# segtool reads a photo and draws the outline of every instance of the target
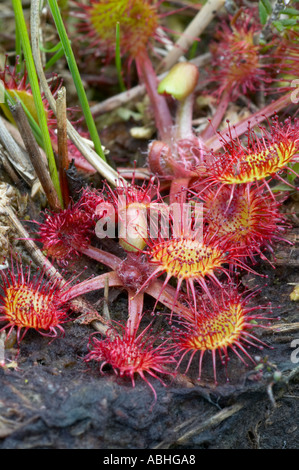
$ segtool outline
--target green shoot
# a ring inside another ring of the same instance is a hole
[[[272,25],[278,30],[278,32],[282,33],[286,30],[298,30],[298,26],[299,12],[297,9],[290,7],[286,7],[285,3],[281,2],[278,7],[274,12],[272,6],[270,0],[259,0],[259,15],[261,24],[265,26],[268,21],[271,21]],[[296,2],[299,0],[295,0],[295,4]]]
[[[15,41],[16,56],[19,57],[18,63],[16,67],[16,72],[19,73],[21,72],[22,68],[22,48],[20,35],[18,30],[16,30]]]
[[[47,121],[37,76],[31,49],[28,33],[22,7],[21,0],[12,0],[16,21],[16,28],[19,32],[23,51],[26,62],[26,67],[28,72],[28,76],[37,113],[40,130],[42,135],[43,145],[48,161],[49,169],[51,178],[61,204],[63,204],[62,199],[58,174],[50,137],[48,127]]]
[[[26,114],[33,133],[37,141],[38,145],[42,148],[43,148],[43,141],[41,132],[39,127],[37,123],[24,103],[18,95],[13,89],[12,91],[16,99],[15,101],[10,94],[7,91],[4,86],[2,82],[0,80],[0,96],[4,96],[4,103],[9,110],[10,106],[15,106],[16,102],[16,101],[20,101]]]
[[[126,89],[122,76],[121,67],[121,63],[120,44],[120,26],[118,21],[116,24],[116,43],[115,60],[118,78],[120,88],[122,92],[126,91]]]
[[[60,58],[64,56],[64,51],[60,41],[58,44],[53,47],[49,49],[47,49],[41,46],[40,47],[41,50],[46,53],[53,53],[55,52],[54,56],[51,57],[48,61],[45,66],[45,71],[46,71],[52,67]]]
[[[64,52],[77,92],[78,96],[86,122],[91,138],[94,144],[95,150],[102,159],[106,162],[106,159],[100,140],[93,118],[82,82],[80,75],[67,33],[62,19],[58,5],[56,0],[47,0],[51,11]]]
[[[45,67],[45,71],[46,71],[54,65],[60,58],[64,56],[64,51],[63,49],[59,49],[49,60],[46,64]]]
[[[268,19],[268,17],[272,12],[272,6],[269,0],[260,0],[259,3],[259,13],[260,21],[262,25],[265,25]]]

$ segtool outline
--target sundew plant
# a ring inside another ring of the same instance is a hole
[[[21,134],[44,199],[44,206],[19,224],[25,229],[30,226],[26,236],[22,233],[7,252],[7,268],[1,272],[0,327],[9,337],[15,334],[19,357],[28,330],[34,330],[53,339],[67,335],[70,322],[88,325],[91,333],[86,337],[86,354],[82,359],[96,376],[114,373],[122,379],[129,378],[133,387],[142,380],[148,385],[156,402],[159,398],[155,388],[156,380],[166,386],[182,372],[208,387],[215,387],[231,379],[231,367],[239,368],[241,377],[245,366],[254,370],[258,356],[271,353],[271,343],[261,337],[278,319],[278,314],[263,298],[263,289],[249,288],[243,280],[248,274],[263,278],[262,265],[274,270],[277,245],[289,246],[288,235],[293,225],[286,208],[298,190],[299,124],[297,113],[297,96],[299,59],[298,2],[243,1],[171,2],[140,0],[32,1],[29,8],[23,8],[20,0],[12,0],[17,27],[15,44],[8,43],[4,62],[0,69],[1,89],[4,99],[0,106],[3,119]],[[78,298],[106,298],[112,288],[126,294],[126,309],[115,319],[112,312],[103,316],[97,301],[87,313],[74,306]],[[22,243],[32,248],[34,262],[40,265],[40,274],[24,262],[16,247]],[[33,189],[26,179],[22,190],[34,204]],[[112,124],[115,134],[102,145],[102,137]],[[19,178],[29,170],[12,165],[10,175],[17,173]],[[121,160],[115,154],[115,141],[125,146]],[[131,129],[125,145],[121,135],[124,122]],[[143,147],[137,158],[130,150],[138,142]],[[84,262],[89,274],[84,277]]]

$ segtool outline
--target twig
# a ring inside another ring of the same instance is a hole
[[[225,0],[207,0],[207,1],[191,22],[186,29],[167,56],[163,59],[158,68],[158,72],[169,70],[177,61],[189,48],[192,44],[196,38],[200,36],[215,16],[218,10],[221,9],[225,2]]]
[[[104,295],[103,314],[105,319],[109,322],[111,321],[109,309],[109,278],[107,275],[105,282]]]
[[[10,108],[25,145],[27,151],[33,166],[47,197],[50,207],[54,210],[58,211],[62,208],[49,173],[48,168],[44,164],[40,155],[39,148],[33,135],[25,113],[20,103],[17,103],[15,106]]]
[[[63,86],[58,92],[58,97],[56,101],[57,111],[57,126],[58,148],[58,169],[60,181],[62,195],[65,207],[67,207],[69,203],[69,193],[68,182],[66,172],[69,168],[68,149],[67,141],[66,108],[66,90]]]
[[[39,41],[39,30],[40,18],[39,14],[40,0],[32,0],[31,5],[31,31],[32,51],[36,69],[36,71],[40,81],[40,85],[51,108],[56,117],[57,115],[56,102],[52,95],[51,91],[49,87],[44,73],[40,56]],[[115,185],[120,178],[116,171],[113,170],[105,161],[100,158],[98,154],[85,143],[78,132],[74,128],[71,123],[67,120],[67,130],[68,136],[87,160],[110,184]],[[127,184],[123,179],[122,184]]]
[[[267,327],[267,330],[265,330],[266,335],[267,333],[267,331],[275,331],[280,333],[284,333],[288,332],[297,331],[299,330],[299,322],[295,322],[293,323],[284,323],[278,324],[271,326]]]
[[[171,445],[176,444],[182,445],[183,444],[195,435],[198,435],[204,431],[219,424],[223,421],[236,413],[242,409],[244,405],[241,403],[233,405],[222,410],[201,423],[196,425],[190,429],[186,431],[178,438],[171,442],[167,440],[161,442],[161,443],[154,447],[154,449],[168,449]],[[193,423],[198,421],[198,417],[193,419]],[[177,434],[177,429],[173,429],[173,434]],[[190,420],[188,420],[187,425],[190,425]]]
[[[36,178],[33,167],[28,157],[28,155],[15,141],[7,129],[3,119],[0,117],[0,140],[6,149],[8,153],[7,157],[12,165],[29,185],[32,186]]]
[[[6,128],[9,132],[11,136],[15,141],[20,148],[21,152],[25,151],[26,152],[23,140],[16,126],[15,126],[8,121],[3,119],[3,122]],[[45,153],[43,149],[40,146],[40,152],[43,160],[47,165],[47,158]]]
[[[274,409],[275,407],[276,409],[276,403],[273,391],[273,387],[274,383],[272,382],[267,385],[267,393],[270,401]]]
[[[11,164],[7,155],[7,151],[5,150],[1,144],[0,145],[0,158],[4,169],[14,183],[17,188],[20,184],[21,180]]]

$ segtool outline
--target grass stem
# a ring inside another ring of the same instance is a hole
[[[77,91],[78,96],[86,122],[90,135],[92,141],[93,141],[95,150],[102,159],[106,162],[106,159],[95,124],[94,120],[90,111],[89,105],[80,75],[67,33],[62,19],[58,5],[56,0],[48,0],[48,3],[62,44],[67,62]]]
[[[12,0],[16,21],[16,28],[19,33],[25,60],[26,60],[26,66],[33,97],[37,113],[39,125],[41,131],[43,142],[43,147],[47,156],[50,174],[56,193],[62,205],[62,199],[58,175],[57,169],[48,128],[47,120],[45,112],[41,94],[31,49],[28,33],[23,11],[21,0]]]

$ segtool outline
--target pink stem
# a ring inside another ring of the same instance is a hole
[[[248,128],[248,122],[251,121],[253,125],[259,124],[265,120],[270,116],[286,107],[288,105],[292,103],[292,91],[281,97],[277,100],[248,117],[242,120],[234,126],[234,133],[236,137],[240,136],[246,132]],[[206,147],[214,150],[215,151],[221,148],[222,144],[219,139],[218,135],[214,135],[214,136],[205,142]]]
[[[171,116],[165,97],[158,94],[157,90],[158,82],[157,77],[151,62],[147,53],[145,50],[141,50],[135,58],[136,65],[139,78],[143,80],[151,103],[154,109],[155,120],[157,129],[159,134],[159,138],[165,142],[170,142],[173,124]]]
[[[202,132],[201,137],[205,142],[215,134],[215,129],[217,130],[224,116],[228,106],[230,99],[231,95],[230,92],[225,92],[222,97],[215,113],[211,121],[207,126],[203,132]]]
[[[109,286],[123,286],[122,282],[114,271],[110,271],[112,272],[105,273],[90,279],[81,282],[73,286],[66,291],[64,295],[64,301],[68,301],[74,298],[85,294],[92,291],[101,289],[105,288],[108,276]]]
[[[113,270],[116,270],[122,260],[116,256],[110,253],[104,251],[90,245],[86,248],[82,247],[75,247],[76,249],[77,250],[95,260],[109,267]]]
[[[154,280],[143,292],[149,295],[156,299],[163,304],[172,311],[189,319],[190,315],[190,310],[185,306],[177,301],[176,301],[174,305],[174,300],[177,296],[176,289],[168,285],[164,286],[162,281],[158,280]]]
[[[131,335],[135,337],[142,317],[143,309],[144,298],[144,294],[143,292],[139,293],[136,295],[133,291],[129,290],[128,293],[129,304],[128,306],[129,312],[129,316],[127,321],[127,325]]]

